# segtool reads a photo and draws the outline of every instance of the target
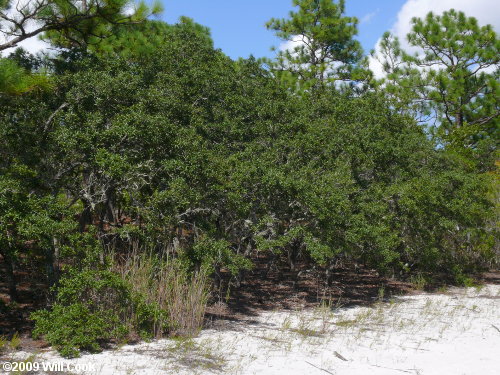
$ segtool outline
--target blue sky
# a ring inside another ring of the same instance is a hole
[[[190,17],[199,23],[209,27],[216,47],[221,49],[232,58],[247,57],[251,54],[257,57],[271,57],[275,54],[270,51],[271,46],[280,46],[280,40],[274,37],[273,33],[265,29],[265,24],[271,17],[280,18],[287,17],[292,7],[292,0],[162,0],[165,10],[160,19],[170,23],[175,23],[181,15]],[[367,54],[386,30],[390,30],[401,39],[403,47],[407,47],[404,38],[410,30],[410,21],[412,17],[424,17],[430,10],[438,14],[451,8],[465,12],[467,16],[476,17],[481,25],[492,24],[498,33],[500,29],[500,0],[346,0],[346,16],[356,16],[360,21],[358,38]],[[36,38],[30,38],[18,44],[34,53],[50,46]],[[373,65],[376,74],[381,68]]]
[[[173,24],[182,15],[190,17],[199,23],[209,27],[216,47],[221,49],[232,58],[247,57],[251,54],[257,57],[267,56],[271,57],[274,53],[269,50],[271,46],[279,46],[280,42],[271,31],[266,30],[265,23],[272,17],[279,18],[286,17],[292,8],[292,0],[162,0],[165,10],[161,19]],[[361,0],[346,0],[346,15],[355,16],[360,20],[358,39],[362,44],[366,52],[373,48],[379,37],[396,23],[399,10],[405,4],[406,0],[381,0],[377,1]]]

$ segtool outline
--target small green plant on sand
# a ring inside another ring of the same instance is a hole
[[[428,282],[425,276],[419,273],[410,277],[410,282],[415,289],[418,290],[424,290],[428,284]]]

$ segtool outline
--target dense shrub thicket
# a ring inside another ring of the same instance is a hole
[[[104,340],[121,340],[132,332],[147,338],[164,334],[194,334],[202,321],[211,280],[217,285],[222,272],[230,272],[235,279],[252,266],[253,250],[286,255],[292,271],[298,258],[330,268],[340,259],[354,259],[387,274],[404,278],[419,272],[451,274],[457,280],[494,262],[495,231],[488,225],[494,213],[489,193],[492,175],[477,171],[466,157],[437,146],[412,117],[396,112],[384,96],[370,91],[338,90],[333,86],[298,93],[280,81],[256,59],[233,61],[213,47],[206,30],[188,21],[161,29],[165,38],[140,53],[81,53],[62,55],[52,63],[51,89],[39,88],[19,96],[0,95],[0,252],[5,263],[12,297],[16,298],[15,268],[32,259],[39,259],[54,293],[50,309],[34,313],[35,335],[43,335],[66,356],[77,355],[80,349],[98,350]]]

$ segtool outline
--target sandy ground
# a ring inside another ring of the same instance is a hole
[[[500,375],[500,285],[487,285],[481,287],[463,289],[453,288],[442,294],[420,294],[376,302],[372,307],[343,308],[335,302],[328,308],[290,312],[280,311],[263,313],[252,321],[230,322],[218,328],[203,330],[197,338],[190,340],[162,340],[136,345],[127,345],[117,349],[70,360],[64,360],[50,350],[31,355],[30,361],[40,363],[55,362],[73,365],[71,373],[103,375],[164,374],[255,374],[300,375],[305,374],[368,375],[372,374],[459,375]],[[3,360],[26,360],[30,353],[16,352]],[[77,371],[76,365],[94,369]]]

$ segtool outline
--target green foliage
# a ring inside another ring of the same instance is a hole
[[[123,24],[117,25],[113,27],[112,34],[94,46],[90,46],[91,51],[97,55],[110,57],[117,55],[132,60],[140,60],[147,56],[153,55],[157,50],[162,48],[171,41],[174,31],[176,27],[160,21],[155,21],[147,20],[141,23]],[[189,28],[191,28],[203,38],[205,39],[208,46],[213,45],[209,29],[196,23],[192,19],[185,17],[181,17],[180,24]]]
[[[465,274],[459,266],[455,266],[452,270],[453,275],[455,283],[458,285],[466,287],[476,287],[479,285],[476,280],[472,277]]]
[[[61,196],[46,195],[46,190],[40,186],[40,179],[36,170],[25,164],[21,163],[14,153],[9,153],[9,133],[3,143],[7,146],[4,150],[8,156],[0,166],[0,251],[7,263],[7,274],[10,292],[14,299],[16,295],[14,275],[14,266],[20,262],[30,262],[32,258],[42,256],[45,262],[45,273],[49,284],[54,284],[57,271],[54,266],[58,261],[56,253],[64,254],[65,250],[71,245],[70,235],[76,228],[75,221],[69,216],[75,212],[68,207],[68,200]],[[18,157],[23,157],[22,153],[30,151],[25,149]]]
[[[29,72],[38,71],[42,67],[43,63],[41,56],[36,56],[23,49],[22,47],[16,48],[13,52],[8,55],[8,58],[14,61],[21,67],[25,69]]]
[[[78,356],[81,349],[95,352],[100,350],[100,345],[104,340],[114,339],[121,340],[127,333],[127,328],[123,323],[124,318],[128,313],[127,309],[133,308],[131,291],[129,285],[116,274],[109,271],[86,270],[80,272],[73,270],[62,278],[58,287],[56,301],[50,310],[43,310],[33,313],[31,317],[35,322],[34,337],[43,337],[60,352],[62,356],[71,357]],[[140,314],[144,314],[143,308]]]
[[[112,311],[91,311],[87,305],[83,303],[75,303],[68,305],[55,304],[51,311],[44,310],[33,313],[31,317],[36,322],[36,326],[33,332],[34,337],[43,337],[65,357],[78,357],[81,349],[92,352],[97,352],[101,350],[99,343],[106,340],[123,336],[126,332],[125,327],[120,326],[118,316],[112,314]]]
[[[239,270],[251,268],[251,262],[243,256],[239,254],[234,254],[231,248],[231,244],[226,240],[216,240],[205,237],[198,240],[186,254],[187,259],[190,264],[205,267],[223,267],[230,271],[234,276]]]
[[[478,160],[480,169],[490,169],[498,135],[498,122],[500,111],[498,104],[500,42],[491,25],[479,26],[477,20],[453,9],[440,15],[428,14],[424,19],[414,18],[412,30],[408,35],[410,46],[417,48],[417,54],[411,55],[402,50],[397,39],[386,33],[381,42],[384,69],[388,75],[385,84],[386,90],[394,99],[394,105],[398,110],[422,115],[421,120],[428,121],[434,117],[438,125],[436,135],[441,142],[450,148],[469,157],[482,158]]]
[[[436,88],[428,93],[429,100],[436,104],[439,115],[441,135],[451,143],[461,146],[473,146],[484,137],[498,138],[498,119],[500,110],[498,104],[500,49],[500,41],[491,25],[479,26],[475,18],[466,17],[464,13],[451,10],[438,17],[429,13],[424,20],[414,19],[412,32],[408,37],[410,44],[424,49],[424,55],[409,59],[418,66],[445,66],[442,70],[429,69],[424,79]],[[490,74],[484,70],[494,68]]]
[[[21,339],[18,332],[15,332],[10,339],[10,341],[8,338],[4,336],[0,336],[0,354],[1,354],[8,351],[13,351],[18,350],[21,344]]]
[[[345,0],[337,2],[330,0],[294,0],[293,5],[298,8],[297,12],[290,12],[290,19],[272,19],[266,24],[267,28],[275,31],[277,36],[290,44],[290,48],[278,52],[276,61],[269,62],[272,68],[280,80],[284,81],[290,87],[298,86],[305,90],[322,88],[337,81],[350,81],[363,79],[366,74],[358,65],[362,59],[362,48],[358,41],[352,39],[357,33],[357,26],[358,20],[354,17],[347,17],[343,15],[345,11]]]
[[[422,130],[409,118],[394,113],[383,99],[370,94],[356,98],[326,90],[320,95],[293,97],[254,61],[232,62],[205,42],[207,38],[186,22],[169,29],[170,43],[137,65],[128,59],[103,60],[99,67],[89,67],[69,76],[64,84],[72,87],[63,99],[69,105],[55,116],[52,135],[57,149],[57,163],[78,165],[66,177],[68,191],[75,192],[93,216],[116,225],[116,229],[97,228],[98,237],[139,238],[150,246],[167,251],[174,247],[194,268],[209,265],[216,271],[222,267],[234,273],[249,266],[243,255],[254,246],[277,253],[284,250],[290,257],[305,256],[324,265],[341,255],[359,258],[383,271],[426,268],[441,270],[456,262],[466,261],[474,269],[478,248],[484,245],[483,255],[488,255],[491,241],[485,239],[481,226],[490,211],[489,203],[482,199],[486,180],[469,171],[460,160],[435,149]],[[134,222],[144,222],[142,229],[121,225],[113,211],[118,207]],[[459,246],[450,242],[447,233],[455,232]]]
[[[0,95],[19,95],[35,89],[50,89],[50,82],[47,76],[40,74],[33,73],[33,74],[19,66],[14,60],[5,58],[0,58]]]
[[[126,306],[130,297],[127,284],[116,274],[107,270],[100,271],[92,270],[84,270],[80,272],[71,271],[65,277],[61,279],[58,288],[57,301],[64,305],[68,305],[78,301],[85,301],[91,309],[110,309],[116,306]]]
[[[115,259],[112,264],[105,263],[98,267],[99,259],[95,259],[92,253],[86,256],[90,259],[68,269],[55,289],[55,301],[51,308],[33,313],[31,319],[35,321],[34,337],[43,337],[63,355],[69,357],[78,356],[81,351],[100,351],[103,344],[111,340],[118,342],[126,341],[130,334],[137,334],[144,338],[160,337],[165,334],[192,335],[200,329],[203,319],[208,297],[206,272],[189,273],[178,261],[170,261],[144,255],[131,257],[126,261]]]

